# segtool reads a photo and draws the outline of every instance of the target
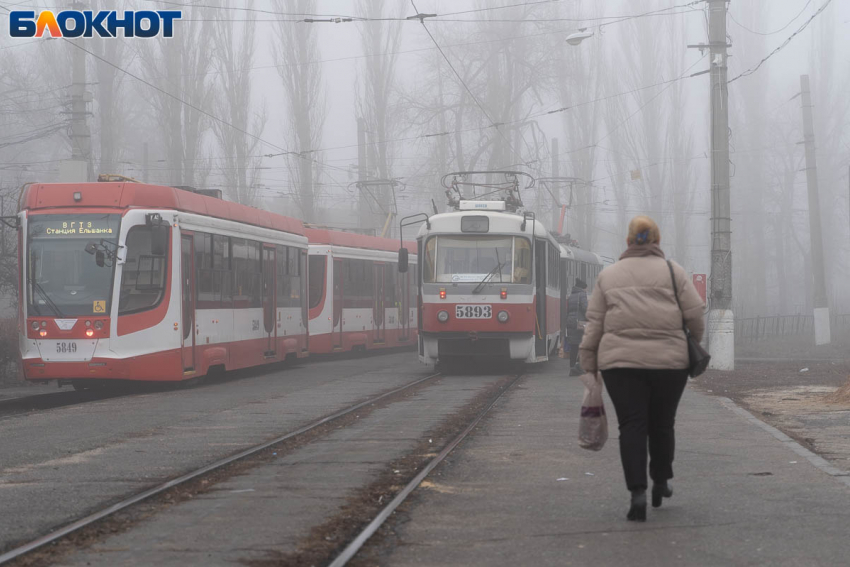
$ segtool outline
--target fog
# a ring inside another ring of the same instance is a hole
[[[86,3],[92,9],[183,9],[173,39],[90,39],[85,41],[85,90],[92,94],[85,120],[91,132],[90,175],[109,172],[153,183],[222,189],[226,198],[326,226],[397,236],[400,216],[447,208],[441,176],[461,170],[519,170],[538,178],[569,177],[574,181],[537,185],[523,192],[523,203],[547,223],[559,218],[559,203],[567,205],[563,229],[580,246],[613,261],[623,250],[628,219],[643,212],[661,224],[663,249],[692,273],[710,274],[710,115],[707,53],[686,46],[708,42],[705,2],[644,1],[415,1],[417,12],[438,16],[405,20],[416,13],[410,0],[292,1],[209,1],[202,3],[151,1]],[[812,262],[800,100],[800,74],[811,76],[827,291],[833,311],[850,313],[846,280],[850,275],[850,147],[845,129],[848,118],[850,4],[825,0],[740,0],[729,3],[729,107],[735,313],[739,316],[808,313],[812,307]],[[10,38],[5,16],[0,34],[0,185],[8,215],[23,183],[61,181],[61,164],[81,148],[71,129],[72,66],[79,49],[67,40]],[[573,47],[564,39],[584,28],[593,35]]]

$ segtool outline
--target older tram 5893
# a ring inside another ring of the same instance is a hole
[[[418,233],[419,283],[420,313],[419,358],[422,363],[431,364],[472,357],[502,358],[529,363],[545,362],[558,351],[562,336],[562,312],[567,284],[581,273],[592,284],[602,265],[596,254],[584,253],[579,259],[573,251],[562,245],[532,213],[523,210],[515,174],[508,172],[509,185],[500,189],[503,199],[481,200],[467,194],[467,199],[461,199],[461,185],[467,174],[456,174],[447,192],[453,211],[426,217]],[[410,224],[416,217],[410,217],[402,226]]]

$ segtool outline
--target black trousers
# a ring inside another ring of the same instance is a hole
[[[672,463],[674,459],[675,445],[674,427],[677,408],[688,379],[688,370],[611,369],[602,371],[604,382],[615,409],[619,424],[619,439],[621,459],[628,490],[647,489],[647,446],[650,458],[649,469],[650,478],[656,482],[664,482],[673,477]]]

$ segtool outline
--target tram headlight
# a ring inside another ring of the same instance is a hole
[[[100,320],[99,320],[94,323],[94,325],[95,329],[100,330],[103,328],[104,324],[104,322]]]
[[[449,315],[448,311],[442,310],[438,312],[437,317],[438,321],[442,323],[446,323],[449,319]]]
[[[86,336],[90,338],[93,337],[94,333],[94,330],[90,328],[85,331]]]
[[[45,329],[41,329],[39,333],[42,338],[46,337],[47,335],[47,330]]]
[[[33,321],[31,325],[32,329],[34,330],[38,330],[40,325],[38,321]]]
[[[497,320],[502,323],[506,323],[508,322],[510,317],[508,312],[506,311],[500,311],[497,315]]]

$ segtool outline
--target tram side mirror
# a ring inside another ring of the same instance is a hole
[[[409,251],[403,247],[399,249],[398,262],[398,271],[401,273],[407,273],[408,269],[409,261]]]
[[[102,250],[97,250],[95,253],[95,257],[96,265],[101,268],[105,266],[105,254]]]
[[[168,243],[168,225],[164,223],[152,225],[150,229],[151,231],[151,254],[157,256],[165,256],[166,254]]]
[[[88,243],[85,247],[85,251],[89,254],[93,255],[96,253],[97,249],[97,243],[93,241]]]

